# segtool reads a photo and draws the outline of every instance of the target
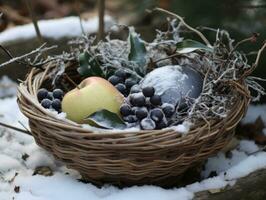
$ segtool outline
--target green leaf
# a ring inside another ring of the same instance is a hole
[[[184,40],[176,44],[177,49],[176,52],[181,54],[184,53],[188,53],[192,52],[196,50],[203,50],[211,52],[213,51],[213,49],[197,41],[191,40],[192,39],[187,39],[185,40]]]
[[[103,109],[91,114],[88,118],[84,119],[90,123],[90,124],[94,124],[102,128],[111,129],[122,129],[126,128],[126,126],[122,119],[115,113],[109,111],[104,109]]]
[[[84,52],[80,54],[78,59],[79,63],[79,68],[77,70],[80,75],[84,77],[97,76],[104,77],[104,74],[99,64],[96,59],[91,56],[88,52]]]
[[[146,50],[145,45],[144,43],[136,33],[132,31],[130,31],[129,36],[130,47],[130,51],[128,57],[129,60],[132,61],[136,62],[138,66],[136,69],[134,69],[138,74],[142,76],[146,74]]]

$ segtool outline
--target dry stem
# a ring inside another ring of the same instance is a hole
[[[212,46],[208,40],[201,32],[187,24],[182,17],[178,15],[164,9],[160,8],[154,8],[153,11],[157,11],[165,13],[174,17],[180,20],[184,26],[185,26],[190,30],[198,34],[200,38],[204,41],[207,46],[212,47]]]

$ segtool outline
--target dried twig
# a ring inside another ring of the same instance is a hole
[[[99,21],[99,25],[98,29],[99,27],[98,34],[98,40],[103,40],[104,38],[104,21],[105,5],[105,0],[98,0],[98,9]]]
[[[23,55],[18,57],[13,58],[8,61],[1,64],[0,63],[0,68],[4,66],[8,65],[14,62],[16,62],[29,57],[30,56],[38,53],[42,53],[52,49],[57,48],[57,46],[55,45],[49,47],[45,47],[46,43],[42,44],[41,46],[34,50],[29,53]]]
[[[0,126],[7,128],[12,129],[16,131],[17,131],[28,134],[28,135],[32,135],[31,134],[28,130],[21,129],[7,124],[2,122],[0,122]]]
[[[164,9],[160,8],[157,8],[153,9],[153,11],[157,11],[165,13],[176,18],[180,20],[185,27],[194,32],[198,34],[202,40],[206,43],[207,46],[212,47],[212,46],[208,40],[201,32],[194,28],[190,26],[185,22],[183,18],[178,15]]]
[[[27,7],[31,15],[31,16],[33,23],[38,39],[41,45],[42,44],[44,43],[44,41],[39,28],[37,18],[36,20],[36,15],[32,7],[32,3],[31,0],[25,0]]]
[[[250,75],[255,69],[257,67],[262,53],[266,47],[266,40],[263,45],[259,50],[257,54],[256,60],[255,61],[251,68],[248,69],[241,77],[242,79]]]

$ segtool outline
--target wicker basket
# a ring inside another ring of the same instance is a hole
[[[46,71],[41,71],[34,68],[28,75],[26,81],[20,84],[18,96],[18,103],[22,112],[29,118],[29,123],[31,132],[37,143],[39,145],[53,154],[55,158],[63,162],[70,168],[77,169],[85,180],[98,184],[108,183],[121,185],[146,184],[152,184],[164,186],[171,182],[171,179],[178,176],[196,163],[202,161],[220,150],[230,141],[234,134],[234,129],[244,115],[246,111],[249,101],[249,93],[246,87],[241,87],[241,90],[233,85],[241,86],[239,84],[232,84],[232,88],[239,93],[239,98],[235,99],[235,103],[227,117],[220,121],[201,122],[193,127],[187,135],[183,136],[179,133],[173,130],[161,130],[130,132],[91,132],[74,123],[58,119],[39,104],[36,95],[38,89],[49,84],[51,75],[57,66],[54,64],[46,65]],[[67,67],[66,71],[74,80],[78,82],[75,63]]]

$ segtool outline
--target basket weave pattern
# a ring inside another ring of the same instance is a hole
[[[36,95],[38,90],[44,82],[49,80],[50,75],[57,66],[49,64],[44,72],[33,68],[28,75],[26,81],[20,84],[18,96],[18,103],[22,112],[29,118],[29,123],[32,134],[38,145],[42,147],[53,154],[55,158],[63,162],[69,167],[75,169],[81,173],[83,179],[98,184],[109,183],[126,185],[139,184],[149,184],[164,185],[164,182],[179,175],[196,163],[202,161],[222,149],[230,140],[234,134],[234,129],[244,115],[250,98],[240,93],[235,101],[235,105],[225,119],[217,121],[213,120],[208,123],[203,121],[197,124],[184,136],[174,130],[169,129],[133,132],[92,132],[83,128],[79,125],[71,122],[58,119],[51,113],[44,109],[38,102]],[[247,88],[241,88],[247,92]],[[70,71],[71,65],[68,70]]]

